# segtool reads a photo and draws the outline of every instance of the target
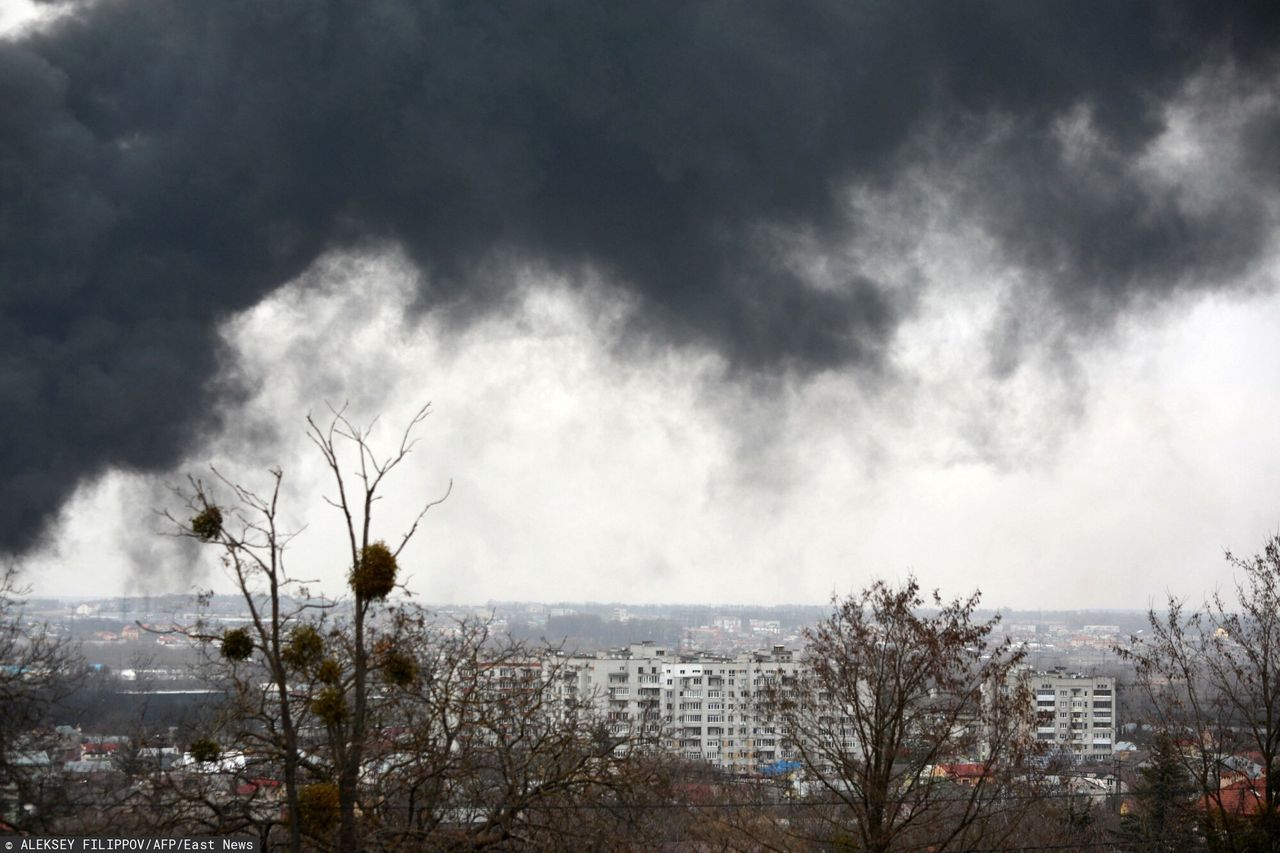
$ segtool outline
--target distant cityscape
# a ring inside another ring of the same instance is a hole
[[[819,606],[645,605],[490,602],[430,608],[437,631],[445,635],[465,621],[484,620],[492,632],[554,655],[574,681],[560,692],[592,697],[598,712],[619,732],[650,723],[674,734],[669,743],[673,753],[726,770],[750,773],[787,759],[774,732],[762,738],[751,710],[764,671],[791,672],[801,665],[808,630],[831,611]],[[152,726],[184,722],[209,686],[199,670],[201,645],[183,632],[198,622],[214,633],[244,625],[249,619],[241,597],[217,595],[198,604],[190,595],[101,598],[45,598],[28,600],[23,611],[28,630],[42,630],[79,643],[82,657],[99,677],[97,698],[67,705],[68,714],[81,707],[85,718],[63,721],[98,737],[119,736],[112,727],[136,723],[136,714],[149,715]],[[1002,614],[990,640],[1023,650],[1023,672],[1036,675],[1038,736],[1086,762],[1111,761],[1123,713],[1116,685],[1131,681],[1131,668],[1114,653],[1115,646],[1146,625],[1146,614],[1130,611],[1013,611]],[[1094,705],[1100,701],[1107,707],[1101,717]],[[1062,719],[1044,718],[1051,709]]]
[[[721,799],[748,795],[757,809],[823,802],[823,786],[842,772],[839,762],[865,755],[866,743],[851,727],[850,694],[837,699],[829,682],[814,681],[816,633],[833,619],[831,607],[584,603],[489,602],[425,607],[428,650],[483,637],[472,656],[455,661],[476,677],[482,704],[450,711],[456,723],[480,707],[486,749],[519,731],[526,714],[542,715],[548,731],[575,732],[621,762],[656,756],[710,787],[678,788],[671,803],[704,790]],[[31,597],[18,610],[17,628],[28,637],[44,636],[75,648],[85,676],[76,690],[55,704],[44,724],[20,732],[6,759],[11,778],[59,785],[102,810],[121,790],[133,797],[197,790],[216,813],[241,813],[269,828],[287,812],[277,760],[261,749],[215,745],[203,735],[230,706],[227,639],[252,627],[252,614],[240,596]],[[1011,801],[1046,802],[1069,796],[1101,818],[1143,801],[1160,742],[1138,672],[1122,651],[1149,630],[1148,614],[1134,611],[1043,611],[971,613],[973,625],[996,621],[972,662],[996,659],[1001,648],[1019,654],[991,683],[962,673],[960,694],[979,689],[982,696],[935,735],[944,746],[926,761],[898,751],[896,762],[912,768],[913,785],[938,785],[951,792],[980,788],[1024,791]],[[392,722],[376,730],[368,760],[372,773],[419,760],[410,728]],[[1234,746],[1224,752],[1217,791],[1250,791],[1266,771],[1249,750]],[[1013,731],[1029,748],[1020,761],[996,753],[996,728],[983,709],[1001,696],[1017,709]],[[53,806],[11,786],[0,819],[17,826],[23,813],[54,815]],[[482,825],[473,791],[445,810],[442,824],[470,832]],[[332,626],[344,625],[353,614],[351,600],[324,603]],[[324,729],[313,724],[299,732],[306,750],[324,744]],[[268,670],[255,668],[240,687],[258,684],[271,694]],[[868,649],[868,660],[891,660],[895,653]],[[318,718],[322,688],[306,706]],[[796,697],[812,711],[786,711]],[[854,694],[872,688],[861,674]],[[521,696],[538,703],[520,711]],[[284,600],[294,613],[304,602]],[[814,752],[822,738],[836,739]]]
[[[489,602],[470,605],[425,605],[442,627],[462,619],[487,619],[493,632],[520,640],[546,642],[568,653],[599,651],[647,642],[681,652],[732,655],[780,646],[799,650],[805,643],[804,631],[831,613],[828,606],[805,605],[761,606],[588,603]],[[165,666],[184,667],[187,662],[181,651],[191,644],[170,629],[194,624],[198,620],[230,627],[248,619],[241,597],[215,594],[199,609],[194,596],[173,594],[153,596],[28,598],[24,603],[25,622],[82,641],[87,662],[120,669],[145,652],[161,670]],[[1140,611],[1011,611],[1002,611],[992,639],[1006,640],[1026,651],[1028,665],[1038,669],[1120,672],[1124,667],[1112,651],[1116,644],[1147,629],[1147,614]],[[978,611],[976,619],[989,619],[995,611]]]

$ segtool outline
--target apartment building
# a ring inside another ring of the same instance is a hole
[[[590,705],[602,714],[615,734],[660,735],[664,730],[663,704],[664,670],[670,654],[666,648],[648,642],[589,656],[571,655],[558,659],[553,668],[556,674],[558,697],[566,706],[571,704]]]
[[[704,653],[680,655],[648,642],[590,656],[569,656],[562,660],[560,694],[567,700],[592,703],[604,716],[615,733],[640,733],[657,737],[670,749],[691,760],[700,760],[728,770],[749,772],[792,758],[775,724],[761,709],[759,699],[767,685],[796,674],[801,665],[783,645],[770,650],[729,657]]]
[[[1112,758],[1117,726],[1115,711],[1115,678],[1054,670],[1034,672],[1024,670],[1010,677],[1026,679],[1032,688],[1035,706],[1035,735],[1037,740],[1082,762],[1106,761]]]

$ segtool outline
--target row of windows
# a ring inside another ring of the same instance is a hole
[[[1111,698],[1094,697],[1091,704],[1087,699],[1073,698],[1069,700],[1060,700],[1056,701],[1052,699],[1038,698],[1036,704],[1037,709],[1051,709],[1055,707],[1063,708],[1067,707],[1080,708],[1092,707],[1097,708],[1110,708],[1112,702]]]

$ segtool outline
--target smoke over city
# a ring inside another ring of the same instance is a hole
[[[22,552],[34,547],[77,485],[107,470],[165,471],[221,426],[243,390],[228,378],[220,324],[296,279],[326,252],[393,246],[421,271],[418,310],[446,312],[458,326],[505,311],[518,299],[519,270],[534,268],[573,282],[602,281],[628,298],[636,351],[684,346],[720,355],[733,376],[879,375],[920,294],[912,284],[856,267],[824,277],[796,258],[855,249],[873,225],[852,198],[921,180],[985,235],[1023,284],[1022,298],[1080,337],[1187,291],[1240,287],[1271,246],[1280,154],[1274,87],[1280,56],[1280,7],[1258,2],[1223,11],[1201,3],[531,3],[121,0],[68,5],[55,24],[0,42],[0,532],[0,551]],[[1226,79],[1238,110],[1219,181],[1186,182],[1160,158],[1174,105],[1212,100],[1213,81]],[[1015,301],[984,370],[1009,371],[1030,332]]]

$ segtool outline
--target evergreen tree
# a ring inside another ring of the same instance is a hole
[[[1132,791],[1132,806],[1121,818],[1116,838],[1126,851],[1135,853],[1179,853],[1197,848],[1194,815],[1192,811],[1191,780],[1184,766],[1184,759],[1173,739],[1167,733],[1159,733],[1153,742],[1149,762],[1139,770],[1139,778]]]

